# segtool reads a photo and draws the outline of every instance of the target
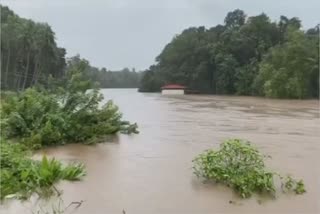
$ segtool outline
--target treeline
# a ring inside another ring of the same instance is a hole
[[[254,95],[281,98],[311,98],[319,96],[319,82],[318,29],[314,27],[304,32],[301,28],[301,22],[297,17],[291,18],[281,16],[279,21],[274,22],[264,13],[257,16],[248,17],[242,10],[236,10],[228,13],[224,21],[224,25],[218,25],[208,29],[204,27],[193,27],[185,30],[179,35],[175,36],[156,59],[156,64],[147,69],[141,81],[139,90],[147,92],[159,91],[161,86],[168,83],[177,83],[186,85],[190,89],[203,93],[224,94]]]
[[[37,23],[28,19],[21,18],[8,8],[0,5],[1,15],[1,89],[10,90],[23,90],[32,85],[39,83],[44,83],[48,80],[48,76],[52,76],[56,78],[60,78],[64,75],[65,59],[66,52],[64,48],[59,48],[56,43],[54,33],[49,25],[44,23]]]
[[[135,71],[135,69],[129,70],[131,69],[125,68],[119,71],[111,71],[107,70],[104,68],[101,69],[93,68],[93,71],[91,71],[91,79],[99,83],[100,87],[103,88],[138,88],[139,86],[142,73],[140,72]]]
[[[91,79],[93,81],[99,83],[100,88],[138,88],[142,74],[141,72],[136,72],[134,68],[131,70],[127,68],[125,68],[119,71],[111,71],[104,68],[99,69],[99,68],[90,65],[89,61],[85,60],[87,59],[83,59],[78,55],[67,59],[67,67],[71,66],[80,62],[85,66],[84,70],[86,74],[87,78]]]
[[[1,90],[20,91],[37,84],[48,85],[50,78],[61,79],[66,75],[68,64],[80,61],[80,57],[76,56],[66,60],[66,50],[57,46],[54,33],[49,25],[44,23],[38,23],[28,19],[21,18],[7,7],[0,5],[1,15]],[[138,88],[141,74],[133,69],[131,71],[126,68],[120,71],[108,71],[104,68],[100,69],[91,66],[87,60],[82,60],[87,63],[87,78],[100,83],[100,87],[109,88]]]

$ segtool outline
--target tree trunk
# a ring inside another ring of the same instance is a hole
[[[16,78],[16,85],[15,83],[16,86],[15,87],[17,91],[20,91],[20,87],[21,77],[23,75],[17,72],[16,74],[15,72]]]
[[[37,74],[38,76],[39,64],[37,59],[37,63],[36,61],[34,72],[33,72],[31,84],[36,84],[37,82],[38,77]]]
[[[9,46],[8,52],[8,56],[6,64],[6,69],[5,76],[4,80],[6,88],[8,87],[8,78],[9,68],[11,53],[10,48]]]
[[[29,50],[27,57],[27,62],[25,74],[24,80],[22,88],[23,91],[25,88],[28,76],[28,73],[30,61],[30,52]]]
[[[14,59],[13,68],[11,72],[10,71],[10,75],[8,81],[8,87],[11,91],[11,89],[15,89],[16,80],[15,75],[17,71],[17,63],[16,59]]]
[[[40,73],[40,57],[42,52],[40,48],[40,50],[39,54],[36,60],[34,61],[36,61],[35,68],[32,78],[32,84],[37,84]]]

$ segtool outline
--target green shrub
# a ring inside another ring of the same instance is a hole
[[[6,98],[2,103],[1,114],[2,136],[9,139],[13,139],[26,144],[33,148],[39,148],[44,145],[51,145],[62,144],[70,142],[76,143],[89,141],[92,139],[99,139],[106,135],[113,134],[120,132],[128,134],[133,133],[138,133],[136,124],[132,124],[122,120],[122,115],[119,111],[118,107],[110,101],[101,107],[98,106],[103,97],[94,84],[84,80],[81,72],[76,70],[69,73],[69,81],[65,82],[63,87],[56,87],[48,89],[40,88],[30,88],[18,94]]]
[[[0,184],[1,200],[8,198],[28,199],[34,192],[40,196],[46,196],[54,193],[54,184],[61,180],[68,180],[72,181],[81,179],[85,174],[84,166],[80,164],[70,164],[65,166],[60,162],[54,159],[48,159],[44,156],[41,161],[32,160],[30,157],[30,153],[22,144],[12,143],[7,143],[2,140],[0,143]]]
[[[305,192],[303,181],[296,181],[289,176],[283,177],[276,173],[267,170],[264,161],[264,156],[254,147],[247,141],[236,139],[230,139],[232,140],[227,140],[222,143],[219,150],[208,150],[198,156],[193,160],[194,164],[194,172],[198,177],[202,177],[206,180],[211,180],[228,185],[241,195],[241,197],[246,198],[250,197],[254,193],[266,193],[275,196],[276,191],[275,182],[275,178],[278,177],[281,182],[284,191],[293,191],[300,195]]]

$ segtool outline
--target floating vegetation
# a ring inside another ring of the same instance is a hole
[[[250,142],[237,139],[230,139],[232,140],[227,140],[222,143],[219,150],[208,150],[198,156],[193,160],[194,164],[194,173],[199,177],[227,185],[233,189],[243,198],[247,198],[256,193],[261,194],[266,193],[275,197],[276,189],[275,181],[277,177],[280,181],[283,192],[295,192],[297,195],[306,192],[302,179],[298,181],[289,176],[282,176],[277,173],[268,170],[265,165],[264,161],[264,157]]]

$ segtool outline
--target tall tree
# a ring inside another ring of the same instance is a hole
[[[319,75],[318,73],[318,65],[316,42],[307,38],[303,32],[292,29],[288,33],[288,40],[285,44],[279,45],[271,49],[270,53],[265,58],[261,64],[260,73],[258,77],[257,77],[263,87],[263,91],[266,96],[285,98],[303,98],[315,96],[314,87],[319,87],[319,76],[316,79],[317,81],[315,86],[311,84],[315,76]]]
[[[41,23],[36,23],[31,20],[21,18],[12,12],[8,7],[4,7],[0,5],[1,9],[1,16],[2,20],[1,27],[1,31],[2,35],[1,40],[1,70],[2,74],[1,85],[1,89],[16,90],[22,90],[39,82],[46,84],[49,76],[60,77],[64,75],[65,59],[65,50],[58,48],[55,41],[54,34],[49,25]]]

